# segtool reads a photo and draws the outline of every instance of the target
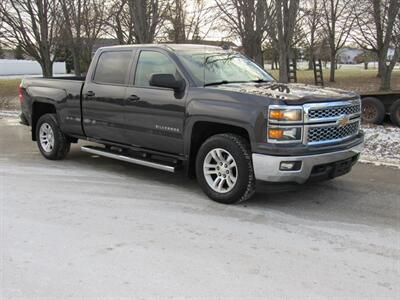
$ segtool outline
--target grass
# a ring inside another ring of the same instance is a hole
[[[0,109],[5,110],[19,109],[18,94],[18,87],[21,81],[21,79],[0,79]]]
[[[376,77],[377,73],[376,69],[365,70],[357,68],[345,68],[336,70],[336,78],[335,82],[329,82],[329,77],[330,69],[323,69],[323,73],[325,85],[331,87],[339,88],[349,90],[353,90],[359,92],[364,92],[375,91],[379,90],[380,79]],[[314,75],[312,70],[300,70],[297,72],[298,82],[302,83],[313,84],[314,82]],[[391,85],[393,90],[400,90],[400,70],[394,70],[392,74],[392,81]],[[276,78],[280,77],[279,76],[279,70],[269,70],[272,75]]]
[[[21,79],[0,79],[0,97],[17,97],[18,95],[18,87],[21,81]]]

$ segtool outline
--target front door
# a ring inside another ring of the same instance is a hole
[[[87,79],[82,92],[83,98],[82,104],[83,118],[83,122],[85,134],[89,137],[112,142],[123,143],[125,142],[124,136],[125,132],[124,123],[124,101],[130,68],[133,55],[132,50],[115,50],[111,51],[107,50],[99,54],[93,77],[89,81]]]
[[[173,74],[177,78],[181,76],[174,62],[164,52],[153,50],[142,50],[139,55],[136,66],[133,86],[127,87],[126,92],[125,119],[127,131],[126,137],[129,144],[149,149],[178,154],[183,154],[183,132],[185,112],[185,93],[176,94],[173,89],[162,88],[150,86],[149,81],[152,74]]]

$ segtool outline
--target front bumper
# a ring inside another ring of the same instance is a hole
[[[258,180],[270,182],[289,182],[304,183],[311,177],[325,172],[326,177],[330,178],[342,175],[347,172],[339,173],[335,171],[331,164],[338,162],[349,160],[350,166],[349,164],[348,172],[350,170],[352,165],[356,162],[363,147],[363,143],[361,143],[349,149],[340,151],[306,156],[275,156],[253,153],[252,156],[255,178]],[[284,171],[280,170],[281,166],[281,162],[301,162],[301,167],[295,171]]]

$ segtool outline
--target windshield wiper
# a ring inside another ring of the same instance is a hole
[[[267,82],[271,82],[271,80],[267,80],[263,79],[259,78],[261,79],[251,80],[250,82],[258,83]]]
[[[232,81],[222,80],[222,81],[207,83],[204,84],[204,86],[208,86],[219,85],[223,84],[238,83],[242,83],[245,81]]]
[[[271,82],[270,80],[258,79],[254,80],[246,81],[232,81],[222,80],[222,81],[207,83],[203,85],[206,86],[210,86],[226,84],[235,83],[246,83],[251,82],[258,83],[267,82]]]

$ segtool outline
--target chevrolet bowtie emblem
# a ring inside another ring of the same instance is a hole
[[[347,115],[343,115],[336,121],[338,122],[336,122],[339,127],[345,126],[345,125],[349,124],[350,119],[349,118]]]

